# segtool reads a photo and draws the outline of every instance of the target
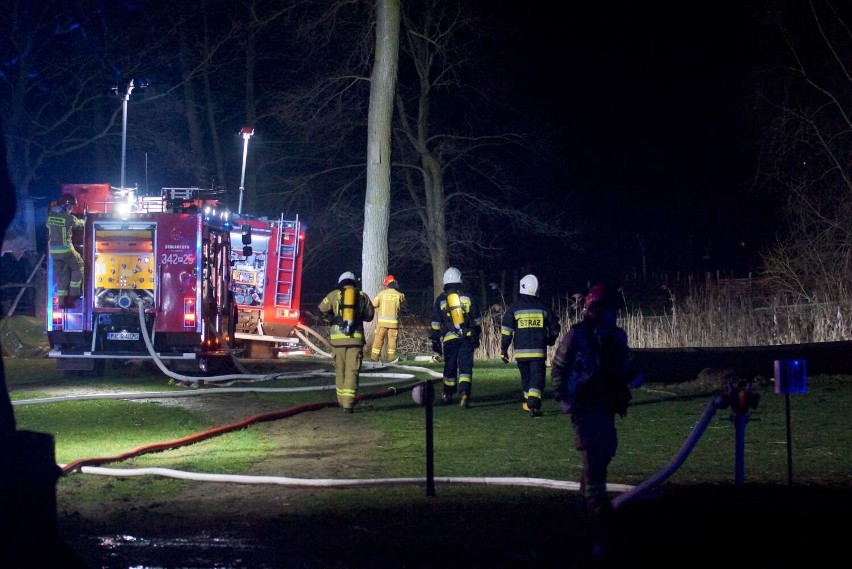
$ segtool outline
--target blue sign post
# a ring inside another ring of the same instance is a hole
[[[788,484],[793,485],[792,446],[790,402],[790,393],[807,393],[807,385],[806,360],[775,360],[774,365],[774,372],[775,394],[785,394],[786,429],[787,443]]]

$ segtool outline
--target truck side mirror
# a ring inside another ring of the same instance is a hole
[[[251,245],[252,241],[251,229],[251,225],[245,223],[242,227],[242,241],[243,245]]]

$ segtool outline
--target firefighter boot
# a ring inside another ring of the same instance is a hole
[[[66,309],[75,308],[78,297],[73,295],[68,295],[64,297],[62,304],[62,308]]]
[[[461,408],[469,408],[469,396],[466,394],[462,394],[460,397],[460,401],[459,403]]]

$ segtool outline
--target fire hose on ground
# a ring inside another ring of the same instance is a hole
[[[98,465],[125,460],[146,454],[186,446],[255,424],[294,416],[306,412],[337,406],[336,401],[300,405],[287,409],[256,415],[235,423],[208,430],[175,440],[149,444],[118,455],[77,460],[60,467],[62,474],[76,472],[118,477],[155,476],[202,481],[228,482],[243,484],[272,484],[293,487],[319,487],[340,488],[382,485],[423,485],[427,478],[351,479],[304,479],[288,477],[207,473],[195,473],[164,468],[146,468],[132,469],[106,468]],[[728,404],[718,395],[711,401],[674,458],[667,466],[637,486],[609,483],[606,491],[621,494],[612,500],[616,508],[656,488],[676,472],[692,451],[718,409],[723,408]],[[212,393],[262,391],[303,391],[329,389],[326,385],[297,388],[250,388],[206,389],[202,391],[174,392],[85,394],[76,396],[13,401],[13,405],[26,405],[63,401],[102,398],[131,399],[148,399],[160,397],[176,397]],[[522,477],[435,477],[433,481],[445,484],[492,485],[536,487],[577,491],[580,487],[578,482]],[[417,381],[409,385],[388,388],[385,392],[359,395],[357,400],[376,399],[395,395],[412,389],[422,382]],[[426,371],[435,376],[441,376],[437,372],[414,366],[393,366],[416,371]]]
[[[211,473],[195,473],[164,468],[115,469],[102,467],[98,465],[125,460],[147,454],[186,446],[255,424],[294,416],[304,412],[313,411],[338,405],[331,402],[305,404],[279,411],[252,416],[244,420],[171,441],[148,444],[119,455],[83,459],[59,466],[62,474],[76,472],[118,477],[156,476],[180,479],[213,482],[226,482],[244,484],[270,484],[297,487],[345,488],[367,486],[410,485],[424,485],[426,478],[350,479],[305,479],[289,477],[253,475],[235,475]],[[577,491],[580,487],[579,482],[523,477],[436,477],[434,481],[446,484],[538,487],[561,490]],[[364,400],[388,397],[413,388],[417,384],[398,388],[392,387],[383,392],[360,395],[356,400]],[[614,492],[624,492],[633,487],[620,484],[608,484],[607,490]]]
[[[217,383],[239,381],[265,381],[277,379],[282,374],[257,374],[245,373],[198,377],[179,374],[168,368],[159,357],[153,345],[145,323],[144,312],[144,303],[141,298],[136,297],[138,309],[140,329],[144,343],[149,354],[157,367],[167,376],[176,381],[192,383]],[[244,372],[248,371],[239,364],[234,356],[233,351],[217,332],[220,341],[237,367]],[[325,356],[331,357],[319,350]]]

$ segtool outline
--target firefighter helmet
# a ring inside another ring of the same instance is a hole
[[[349,271],[345,271],[347,272],[342,273],[339,278],[338,280],[338,284],[343,284],[345,280],[346,281],[350,281],[355,282],[356,278],[353,272]]]
[[[444,272],[443,277],[443,285],[454,284],[461,284],[462,280],[460,271],[454,267],[450,267]]]
[[[76,198],[73,194],[67,193],[63,193],[60,197],[58,201],[58,205],[64,209],[69,210],[73,209],[77,204]]]
[[[534,296],[538,296],[538,289],[539,285],[538,280],[536,276],[532,274],[528,274],[520,280],[520,286],[519,290],[520,294],[524,294]]]
[[[384,288],[389,286],[391,282],[395,282],[396,280],[394,276],[393,275],[389,275],[384,279],[383,284]]]
[[[603,311],[616,309],[616,303],[613,297],[612,289],[608,285],[598,282],[591,285],[585,298],[584,315],[594,318],[600,317]]]

